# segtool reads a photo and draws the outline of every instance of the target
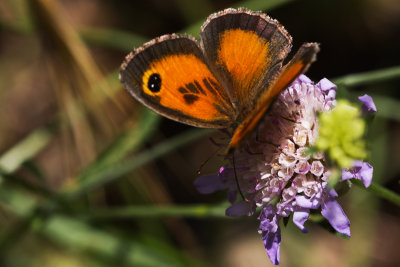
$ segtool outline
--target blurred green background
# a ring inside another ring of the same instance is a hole
[[[123,90],[118,80],[119,65],[130,50],[155,37],[166,33],[185,32],[197,37],[201,25],[209,14],[225,8],[245,6],[253,10],[262,10],[281,22],[294,38],[294,52],[303,42],[314,41],[321,43],[321,51],[307,75],[316,81],[326,77],[338,83],[341,95],[354,100],[361,94],[368,93],[374,97],[378,112],[369,130],[370,161],[374,167],[374,181],[400,194],[400,94],[400,2],[396,0],[306,0],[193,1],[175,0],[117,1],[95,0],[0,0],[0,266],[270,266],[269,260],[257,231],[258,223],[255,217],[230,219],[224,216],[224,209],[228,206],[224,192],[207,196],[200,195],[193,186],[197,170],[215,149],[207,137],[219,135],[212,131],[195,129],[160,117],[142,107]],[[281,254],[281,266],[400,266],[400,216],[399,207],[355,186],[340,201],[351,222],[351,240],[341,239],[313,223],[306,223],[310,233],[304,235],[290,223],[283,231]],[[204,166],[203,173],[215,173],[222,162],[221,157],[214,157]]]

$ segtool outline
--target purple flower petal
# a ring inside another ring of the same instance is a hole
[[[373,174],[373,168],[369,163],[365,162],[363,162],[361,169],[359,173],[360,179],[362,180],[365,187],[369,187],[371,185]]]
[[[301,207],[303,208],[310,209],[316,209],[320,206],[320,202],[317,199],[313,200],[310,199],[300,195],[301,196],[296,196],[296,204]]]
[[[329,189],[327,193],[328,193],[327,196],[331,199],[337,198],[338,196],[337,192],[333,189]]]
[[[373,168],[369,163],[361,161],[355,161],[352,168],[350,169],[343,169],[342,172],[342,182],[343,180],[354,179],[358,179],[362,181],[365,187],[369,187],[372,181],[373,173]]]
[[[302,74],[298,77],[298,79],[299,81],[305,83],[312,83],[311,79],[309,79],[306,75]]]
[[[231,168],[229,168],[225,166],[221,166],[218,172],[218,175],[222,177],[226,177],[229,176]]]
[[[266,251],[273,265],[279,265],[280,261],[280,253],[281,233],[279,226],[276,232],[264,232],[262,233],[262,237]]]
[[[366,113],[371,113],[373,114],[377,112],[377,110],[373,100],[369,95],[366,94],[357,98],[363,103],[362,106],[362,111],[363,115],[368,114]]]
[[[253,215],[255,210],[255,206],[253,203],[244,201],[239,201],[241,202],[238,202],[233,205],[226,210],[226,216],[238,217],[241,216],[251,216]]]
[[[333,90],[328,91],[327,97],[328,99],[332,99],[332,100],[336,98],[336,93],[335,89],[331,89]]]
[[[335,90],[337,89],[337,86],[329,80],[326,78],[324,78],[320,80],[317,84],[317,86],[321,88],[322,91],[326,91]]]
[[[353,170],[354,169],[342,169],[342,178],[341,180],[343,181],[355,178],[355,174]]]
[[[259,230],[263,232],[276,232],[279,227],[279,222],[280,218],[277,216],[276,211],[277,213],[276,207],[275,207],[271,205],[267,205],[269,206],[264,207],[260,214],[259,213],[258,219],[260,222]]]
[[[310,213],[309,209],[303,209],[301,210],[295,211],[293,214],[293,221],[296,226],[304,233],[307,233],[308,231],[304,226],[304,224],[307,220],[309,217],[309,213]]]
[[[226,188],[226,185],[223,183],[218,175],[204,175],[206,176],[202,176],[195,180],[194,185],[199,192],[203,194],[209,194]]]
[[[349,237],[350,237],[350,222],[343,210],[337,201],[332,199],[328,199],[327,201],[322,204],[321,214],[326,218],[334,229],[341,234],[345,235]]]
[[[237,191],[235,190],[229,190],[227,193],[227,197],[229,202],[232,204],[236,201],[237,193]]]

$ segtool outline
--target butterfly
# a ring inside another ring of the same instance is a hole
[[[317,43],[304,43],[290,61],[283,66],[283,62],[292,47],[292,38],[280,23],[261,12],[255,12],[242,8],[236,9],[230,8],[210,15],[201,28],[199,41],[188,35],[170,34],[155,38],[127,55],[121,66],[120,80],[126,89],[140,102],[155,112],[173,120],[193,126],[207,128],[229,128],[233,133],[227,149],[227,153],[234,151],[255,128],[272,103],[276,96],[301,74],[305,72],[316,57],[319,47]]]

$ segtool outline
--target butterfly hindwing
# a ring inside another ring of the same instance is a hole
[[[137,49],[127,56],[121,67],[120,80],[132,95],[139,101],[155,112],[174,120],[198,127],[215,128],[227,128],[231,123],[234,112],[228,96],[207,65],[202,51],[195,40],[188,36],[172,34],[174,35],[165,35],[155,39]]]
[[[250,11],[246,9],[227,9],[210,16],[202,27],[200,35],[200,43],[215,74],[221,83],[227,90],[229,96],[232,102],[237,108],[238,113],[242,111],[255,103],[258,97],[270,82],[274,80],[282,65],[282,61],[290,50],[292,38],[280,24],[263,13]]]

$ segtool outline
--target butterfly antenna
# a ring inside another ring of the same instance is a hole
[[[197,171],[197,174],[200,175],[201,173],[202,168],[210,161],[210,159],[214,157],[217,153],[218,152],[221,150],[221,147],[220,147],[214,151],[206,160],[202,163]]]
[[[251,201],[247,199],[244,195],[241,189],[238,178],[236,170],[235,159],[235,150],[232,154],[232,160],[234,172],[235,179],[238,191],[244,201],[248,203]]]

